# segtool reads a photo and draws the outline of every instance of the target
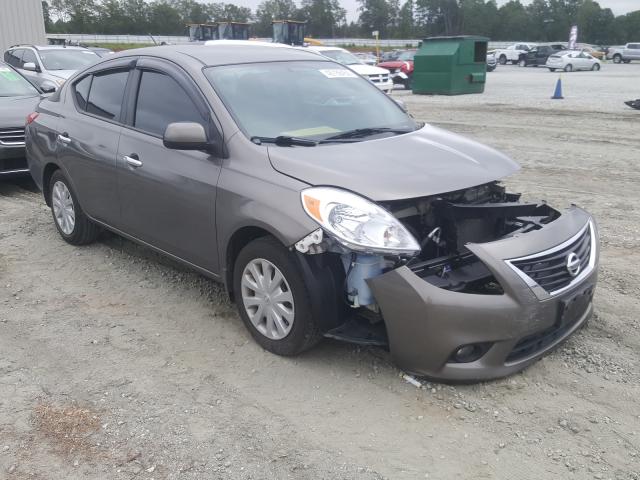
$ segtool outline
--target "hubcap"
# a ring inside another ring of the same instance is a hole
[[[249,262],[242,273],[241,286],[241,295],[246,312],[251,322],[260,333],[272,340],[281,340],[289,334],[293,325],[295,314],[293,296],[288,283],[281,271],[272,263],[265,259],[259,258]]]
[[[65,184],[60,181],[56,181],[53,187],[52,194],[52,203],[54,215],[57,224],[64,234],[69,235],[73,232],[75,224],[75,212],[73,202],[70,192]]]

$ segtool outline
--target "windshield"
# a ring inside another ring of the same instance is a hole
[[[38,91],[24,78],[10,68],[0,65],[0,97],[29,96],[38,95]]]
[[[319,51],[319,53],[336,61],[344,65],[360,64],[363,62],[350,52],[342,50],[325,50],[323,51]]]
[[[398,56],[397,60],[404,61],[413,61],[416,52],[412,51],[405,51],[407,52],[403,52]]]
[[[211,67],[205,70],[206,76],[242,130],[250,137],[274,138],[280,136],[304,137],[320,140],[356,129],[377,128],[385,127],[410,131],[417,128],[416,123],[393,101],[369,82],[348,69],[332,62],[306,61],[302,62],[281,62],[234,65]]]
[[[79,70],[97,61],[100,57],[93,52],[88,50],[55,49],[57,50],[42,50],[39,52],[41,60],[46,70]]]

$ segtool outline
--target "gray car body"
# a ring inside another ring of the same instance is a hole
[[[32,176],[47,198],[48,179],[57,167],[67,176],[85,213],[96,222],[120,234],[177,259],[222,282],[231,290],[234,256],[242,246],[255,237],[268,232],[288,248],[319,227],[303,210],[299,192],[311,185],[328,185],[348,189],[376,201],[403,199],[448,192],[503,178],[520,168],[512,160],[490,148],[429,125],[408,134],[367,141],[310,148],[256,145],[242,132],[202,72],[206,66],[262,62],[318,60],[317,55],[297,49],[256,46],[189,46],[154,47],[116,54],[77,75],[130,64],[149,65],[183,76],[208,110],[222,146],[219,156],[204,152],[167,150],[159,138],[151,138],[124,123],[106,121],[78,111],[70,97],[71,79],[52,100],[44,100],[39,107],[40,117],[27,128],[27,152]],[[522,361],[506,366],[502,353],[525,333],[554,322],[549,313],[563,298],[539,298],[525,282],[504,265],[509,254],[533,253],[563,242],[585,224],[591,216],[574,207],[548,228],[518,238],[470,247],[507,287],[503,297],[453,293],[432,286],[403,267],[368,280],[384,315],[393,356],[402,369],[434,377],[464,380],[495,377],[517,371],[549,350],[552,346]],[[468,340],[481,330],[481,338],[496,341],[498,353],[462,367],[449,368],[442,356],[429,353]],[[135,153],[144,164],[140,169],[130,168],[122,157]],[[595,268],[580,284],[580,290],[595,285]],[[306,255],[295,253],[305,270],[311,272]],[[458,321],[448,322],[447,316],[458,316]],[[326,299],[316,298],[311,301],[318,304]],[[60,142],[60,134],[70,141]],[[587,313],[576,328],[587,319]]]

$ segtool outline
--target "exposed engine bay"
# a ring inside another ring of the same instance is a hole
[[[421,253],[407,261],[406,265],[419,276],[439,287],[459,292],[486,294],[501,294],[502,290],[487,268],[464,246],[468,243],[485,243],[539,229],[561,215],[545,203],[520,203],[520,194],[507,193],[504,187],[496,181],[478,186],[437,196],[384,203],[384,207],[403,223],[420,242]]]

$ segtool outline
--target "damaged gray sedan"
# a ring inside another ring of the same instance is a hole
[[[29,168],[52,211],[54,223],[63,239],[74,245],[92,242],[103,227],[166,254],[225,284],[253,338],[264,348],[279,355],[298,355],[326,337],[388,348],[397,366],[408,372],[444,380],[475,381],[509,375],[532,363],[580,328],[590,317],[597,274],[598,240],[593,217],[575,205],[561,212],[542,202],[528,204],[498,182],[519,169],[513,161],[492,149],[446,131],[414,121],[396,102],[346,67],[304,50],[249,42],[233,42],[207,46],[169,46],[132,50],[112,56],[77,74],[30,116],[26,131]]]

